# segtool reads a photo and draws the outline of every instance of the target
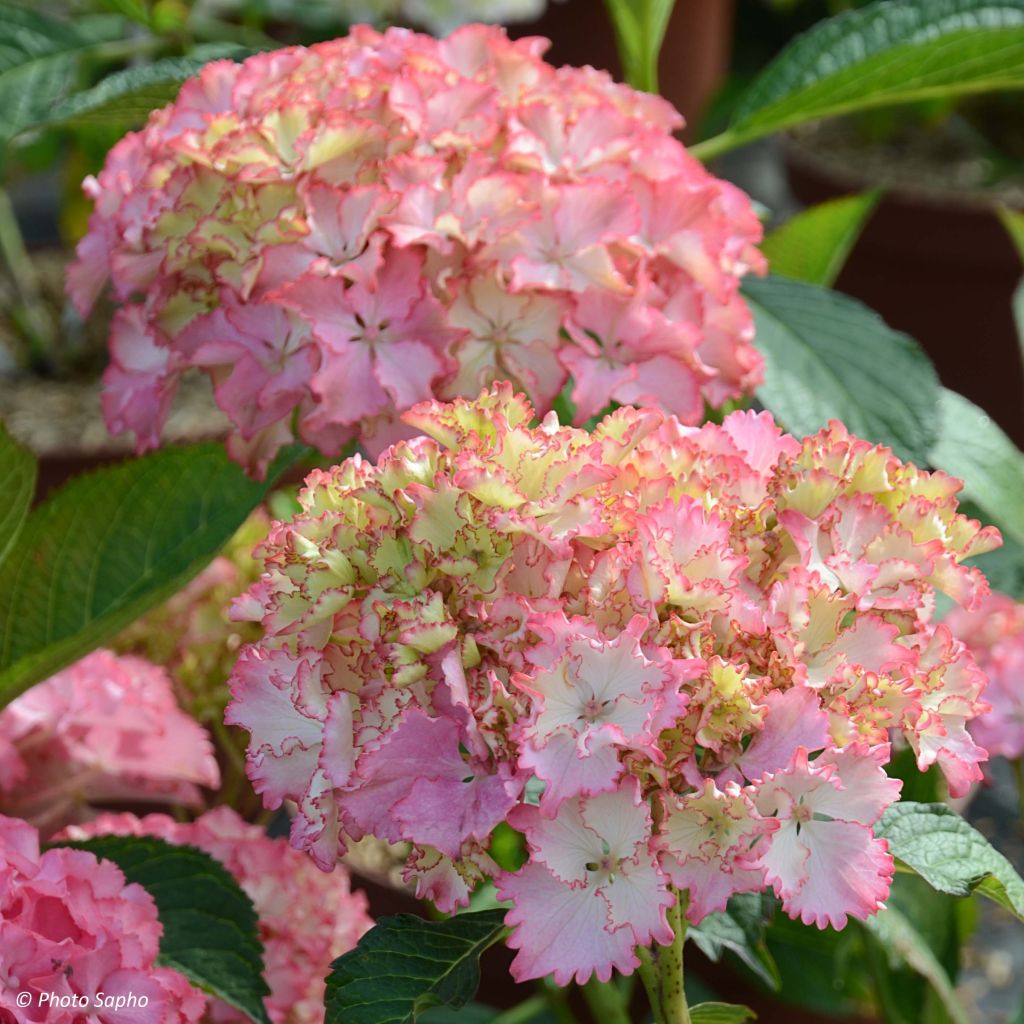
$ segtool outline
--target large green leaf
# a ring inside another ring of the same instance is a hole
[[[854,299],[800,282],[771,277],[747,280],[742,288],[753,312],[757,331],[755,342],[766,361],[765,380],[756,396],[793,434],[812,434],[834,418],[843,422],[851,432],[873,442],[888,445],[902,458],[924,466],[938,434],[938,379],[930,362],[913,339],[886,326],[880,317]]]
[[[1024,0],[897,0],[875,3],[821,22],[792,42],[751,85],[738,104],[729,130],[695,148],[704,159],[756,138],[802,123],[853,111],[920,100],[1024,87]]]
[[[232,44],[198,48],[188,57],[168,58],[114,72],[90,89],[73,95],[55,106],[46,119],[48,124],[67,123],[83,125],[107,124],[131,126],[143,122],[151,112],[171,102],[176,96],[183,82],[195,74],[209,61],[220,58],[239,58],[250,54],[251,50]]]
[[[186,447],[171,447],[79,477],[66,485],[30,514],[13,553],[0,568],[0,707],[28,688],[106,641],[129,623],[177,591],[212,559],[268,491],[269,483],[253,481],[227,457],[221,444],[209,443]],[[295,445],[280,457],[268,477],[269,481],[305,449]]]
[[[984,411],[959,394],[942,387],[940,391],[940,433],[927,461],[964,481],[963,494],[995,520],[1003,531],[1024,543],[1024,455]]]
[[[687,935],[709,959],[717,961],[727,952],[731,952],[765,984],[774,989],[779,985],[778,969],[766,945],[764,938],[764,922],[760,897],[756,895],[741,895],[732,897],[725,911],[710,913],[697,925],[688,927]]]
[[[3,495],[3,500],[0,504],[0,564],[14,547],[29,511],[35,490],[37,467],[36,461],[32,454],[14,441],[0,422],[0,491]]]
[[[504,909],[460,915],[440,922],[430,922],[408,914],[383,918],[359,940],[357,947],[334,962],[327,983],[325,1024],[412,1024],[422,1011],[438,1005],[461,1007],[473,997],[480,983],[479,956],[502,936]]]
[[[964,896],[977,892],[989,897],[1024,920],[1024,882],[1007,859],[990,845],[985,837],[944,804],[925,804],[901,801],[891,806],[883,815],[875,829],[877,835],[887,840],[891,854],[916,872],[934,888],[953,895]]]
[[[690,1008],[690,1019],[693,1024],[744,1024],[748,1021],[757,1019],[757,1015],[747,1007],[739,1005],[716,1002],[700,1003]]]
[[[252,903],[229,872],[218,861],[194,847],[173,845],[152,837],[103,836],[85,841],[60,844],[86,850],[119,866],[128,880],[139,884],[153,896],[163,928],[158,963],[181,972],[198,987],[230,1004],[260,1024],[270,1024],[262,999],[270,992],[263,976],[263,948],[259,937],[257,916]]]
[[[626,80],[636,88],[656,93],[658,89],[657,79],[658,59],[675,0],[604,0],[614,25],[620,58]]]
[[[938,998],[951,1024],[971,1024],[966,1012],[958,998],[948,975],[929,944],[907,917],[892,905],[864,921],[865,926],[885,950],[894,969],[906,964],[927,981]]]
[[[798,213],[765,237],[761,247],[768,260],[773,274],[831,288],[863,228],[877,204],[881,194],[879,189],[862,194],[831,200]]]
[[[84,53],[120,36],[123,23],[118,17],[79,19],[73,23],[44,14],[38,9],[0,3],[0,143],[6,142],[21,131],[45,119],[55,103],[61,99],[73,82],[78,60]]]

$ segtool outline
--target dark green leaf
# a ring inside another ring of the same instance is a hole
[[[3,500],[0,504],[0,564],[13,548],[28,514],[35,491],[37,465],[34,456],[12,439],[0,422],[0,491],[3,495]]]
[[[209,61],[220,58],[241,58],[252,52],[233,43],[216,47],[207,47],[188,57],[164,59],[115,72],[90,89],[73,95],[55,107],[45,121],[49,124],[68,123],[82,125],[107,124],[131,126],[144,122],[150,112],[172,102],[184,81],[197,73]]]
[[[876,206],[881,194],[880,189],[865,193],[832,200],[798,213],[766,236],[761,247],[773,274],[831,288],[863,228]]]
[[[696,1005],[690,1008],[690,1017],[692,1024],[744,1024],[748,1021],[757,1019],[757,1015],[747,1007],[739,1005],[716,1002],[709,1002]]]
[[[905,964],[926,979],[938,997],[949,1019],[952,1024],[970,1024],[967,1014],[957,997],[948,974],[929,945],[907,917],[893,906],[889,906],[865,921],[865,925],[887,953],[893,969]]]
[[[604,0],[615,28],[620,58],[627,82],[636,88],[651,92],[658,92],[657,76],[658,59],[675,0]]]
[[[70,482],[29,515],[14,552],[0,568],[0,706],[112,637],[126,625],[177,591],[209,562],[265,495],[271,483],[253,481],[226,456],[222,444],[209,443],[187,447],[171,447],[85,475]],[[268,477],[269,481],[305,450],[295,445],[280,456]]]
[[[807,284],[770,277],[765,279],[748,279],[742,288],[756,319],[756,343],[766,360],[765,380],[757,396],[794,435],[813,434],[833,418],[841,420],[853,434],[891,447],[898,456],[924,466],[938,434],[938,379],[930,362],[913,339],[886,326],[880,317],[854,299]]]
[[[263,977],[263,950],[258,931],[258,919],[251,901],[228,871],[218,861],[194,847],[173,845],[152,837],[103,836],[85,841],[64,844],[87,850],[118,865],[130,882],[138,883],[153,896],[163,928],[158,963],[181,972],[198,987],[237,1008],[259,1024],[270,1024],[262,1000],[270,992]]]
[[[860,110],[921,100],[1024,87],[1024,0],[901,0],[874,3],[821,22],[791,43],[754,82],[738,103],[730,129],[697,149],[704,159],[750,140],[801,123]]]
[[[380,919],[375,927],[361,938],[356,948],[334,962],[327,984],[325,1024],[411,1024],[422,1011],[437,1005],[464,1006],[474,995],[479,985],[479,956],[502,936],[504,910],[488,910],[433,923],[408,914]]]
[[[945,388],[940,388],[940,433],[927,461],[934,466],[964,481],[963,496],[971,500],[999,524],[1000,529],[1020,542],[1024,542],[1024,455],[985,412],[962,396]]]
[[[733,953],[764,983],[774,989],[778,988],[779,980],[778,969],[764,941],[764,922],[760,897],[753,895],[733,896],[725,911],[709,914],[700,924],[688,928],[687,935],[709,959],[717,961],[727,952]]]
[[[877,835],[888,840],[891,855],[915,871],[936,890],[963,897],[977,891],[992,899],[1024,920],[1024,883],[1008,860],[991,846],[984,836],[942,803],[922,804],[900,801],[889,808],[876,826]]]
[[[119,36],[123,22],[118,18],[81,19],[73,23],[57,19],[38,10],[11,4],[0,4],[0,143],[5,142],[23,130],[43,120],[72,84],[79,56]]]

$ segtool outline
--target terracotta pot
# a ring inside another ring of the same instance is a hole
[[[706,104],[727,74],[731,55],[735,0],[680,0],[673,11],[661,55],[659,73],[661,93],[686,117],[688,124],[683,133],[684,140],[688,140]],[[541,35],[553,40],[547,59],[555,64],[589,65],[608,70],[618,79],[621,73],[611,22],[601,0],[551,0],[544,15],[534,22],[511,26],[512,36]]]
[[[993,210],[993,200],[978,193],[949,191],[927,193],[897,186],[887,191],[863,232],[836,283],[838,290],[864,301],[891,325],[917,339],[932,359],[944,384],[984,408],[1020,446],[1024,446],[1024,373],[1011,300],[1022,274],[1020,258]],[[789,183],[794,195],[808,206],[868,188],[875,184],[851,168],[841,169],[818,158],[804,146],[787,140],[784,150]]]

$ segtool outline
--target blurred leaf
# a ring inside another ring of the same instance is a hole
[[[875,827],[876,834],[888,841],[890,853],[916,872],[938,891],[964,897],[977,892],[993,900],[1024,920],[1024,882],[1007,859],[990,845],[988,840],[958,815],[943,804],[922,804],[900,801],[890,806]]]
[[[939,406],[940,433],[928,457],[928,463],[964,481],[963,495],[971,500],[996,521],[1002,531],[1024,543],[1024,455],[985,412],[963,396],[941,387]]]
[[[480,983],[479,956],[503,935],[505,910],[490,910],[462,915],[434,923],[409,915],[383,918],[359,940],[358,946],[335,961],[327,981],[325,1024],[412,1024],[420,1012],[437,1005],[462,1007],[474,996]]]
[[[2,563],[14,547],[30,509],[35,491],[37,464],[34,456],[11,437],[0,422],[0,491],[3,495],[3,500],[0,504],[0,563]]]
[[[800,212],[765,237],[761,249],[768,260],[773,274],[831,288],[844,265],[864,226],[877,205],[882,191],[876,189],[863,194],[834,199]]]
[[[120,17],[81,18],[71,23],[26,7],[0,3],[0,144],[9,140],[21,131],[41,122],[72,85],[78,60],[83,54],[120,37],[124,23]]]
[[[968,560],[968,564],[976,566],[984,573],[993,589],[1010,595],[1020,600],[1024,600],[1024,545],[1014,539],[1008,532],[1004,537],[1003,546],[995,550]]]
[[[274,478],[306,450],[296,444],[280,454],[265,483],[251,480],[226,454],[221,443],[209,443],[185,447],[170,447],[78,477],[61,488],[30,514],[13,553],[0,568],[0,706],[114,636],[126,625],[176,592],[210,561],[265,495]]]
[[[939,998],[952,1024],[972,1024],[957,997],[950,979],[944,968],[929,945],[906,916],[894,907],[889,906],[865,921],[864,926],[878,941],[888,954],[892,966],[897,967],[905,963],[927,981]]]
[[[751,306],[756,326],[756,344],[766,359],[765,379],[756,396],[790,432],[799,435],[813,434],[834,418],[842,421],[854,435],[891,447],[898,456],[924,466],[938,434],[938,380],[932,364],[914,340],[888,327],[874,312],[852,298],[800,282],[770,277],[745,280],[742,291]]]
[[[141,885],[153,897],[163,929],[157,964],[183,973],[194,985],[226,1002],[260,1024],[270,1024],[262,999],[270,992],[263,977],[263,947],[259,937],[259,923],[252,902],[233,877],[218,860],[193,847],[174,845],[149,836],[102,836],[85,841],[62,843],[116,863],[129,881]]]
[[[146,5],[140,0],[102,0],[103,5],[112,11],[125,16],[131,20],[149,26],[149,16]]]
[[[686,934],[710,960],[719,961],[727,951],[733,953],[765,984],[773,989],[779,988],[779,971],[765,943],[764,933],[765,927],[760,896],[751,894],[732,897],[725,912],[710,913],[699,925],[691,925]]]
[[[1024,0],[901,0],[897,2],[876,2],[823,21],[792,41],[758,77],[738,103],[730,129],[694,149],[702,160],[752,140],[794,125],[859,110],[923,100],[1024,87]]]
[[[168,58],[127,68],[109,75],[92,88],[76,94],[55,106],[46,120],[47,124],[69,124],[91,126],[102,124],[133,126],[143,123],[150,113],[174,100],[184,82],[212,60],[221,58],[236,59],[249,55],[252,50],[232,44],[202,47],[197,55],[179,58]]]
[[[604,0],[614,25],[620,58],[626,81],[635,88],[654,93],[658,93],[658,59],[675,0]]]
[[[692,1024],[745,1024],[745,1022],[757,1019],[757,1015],[752,1010],[745,1006],[715,1002],[699,1004],[690,1008],[690,1017]]]

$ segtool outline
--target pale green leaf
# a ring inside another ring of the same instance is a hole
[[[436,1005],[463,1007],[475,994],[480,982],[479,957],[504,934],[504,910],[491,910],[460,915],[437,923],[409,915],[383,918],[359,940],[357,947],[334,962],[327,983],[325,1024],[412,1024],[419,1013]]]
[[[732,953],[767,985],[776,990],[779,986],[778,969],[766,945],[764,936],[765,924],[761,911],[760,896],[744,894],[730,898],[726,911],[710,913],[697,925],[688,927],[687,935],[710,960],[719,961],[727,951]]]
[[[988,840],[962,818],[943,804],[926,804],[901,801],[889,807],[875,827],[876,834],[888,841],[890,853],[939,891],[962,897],[977,892],[990,898],[1024,920],[1024,882],[1007,859],[990,845]]]
[[[657,79],[658,59],[675,0],[604,0],[614,25],[623,72],[628,83],[639,89],[656,93],[658,89]]]
[[[251,481],[227,456],[221,444],[209,443],[187,447],[170,447],[78,477],[59,490],[29,515],[14,551],[0,567],[0,706],[103,643],[139,616],[172,595],[209,562],[263,498],[274,477],[305,450],[297,445],[280,455],[266,482]]]
[[[37,464],[33,455],[12,439],[0,422],[0,491],[4,499],[0,503],[0,564],[6,558],[15,545],[29,511],[35,491]]]
[[[929,360],[913,339],[886,326],[879,316],[854,299],[804,283],[773,277],[747,280],[742,288],[754,314],[757,346],[766,359],[765,379],[756,396],[790,432],[799,435],[813,434],[834,418],[842,421],[854,435],[891,447],[899,457],[924,466],[938,434],[938,379]]]
[[[952,1024],[971,1024],[946,971],[927,942],[905,915],[893,906],[889,906],[865,921],[865,926],[876,938],[888,954],[893,968],[906,964],[927,981],[936,994]]]
[[[1024,455],[984,411],[959,394],[942,387],[940,391],[940,433],[927,461],[934,466],[964,481],[963,496],[971,500],[999,524],[1000,529],[1024,543]]]
[[[877,204],[881,194],[879,189],[862,194],[831,200],[798,213],[765,237],[761,247],[773,274],[829,288],[838,276],[863,228]]]
[[[757,1019],[757,1014],[747,1007],[739,1005],[716,1002],[705,1002],[690,1008],[690,1019],[693,1024],[740,1024]]]
[[[923,100],[1024,87],[1024,0],[898,0],[874,3],[822,21],[788,45],[761,74],[740,99],[729,130],[696,148],[704,159],[751,140],[797,124],[866,109]]]
[[[179,971],[200,989],[220,998],[260,1024],[270,1024],[262,999],[270,992],[264,978],[263,947],[259,935],[259,922],[251,900],[220,862],[194,847],[174,845],[151,836],[107,836],[63,844],[92,852],[97,857],[115,862],[129,881],[141,885],[153,897],[163,929],[157,964]]]

